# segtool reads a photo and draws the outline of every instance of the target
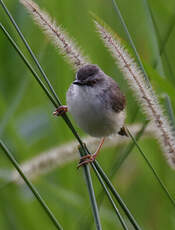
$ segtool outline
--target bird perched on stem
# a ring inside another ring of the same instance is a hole
[[[67,106],[60,106],[53,114],[58,116],[68,111],[69,111],[80,128],[90,135],[96,137],[102,137],[101,141],[96,151],[93,155],[89,155],[83,156],[80,160],[78,167],[84,164],[94,161],[97,156],[104,141],[105,137],[118,133],[120,135],[127,136],[124,126],[125,116],[125,106],[126,102],[124,94],[121,91],[117,84],[112,78],[107,75],[96,65],[91,64],[87,64],[80,68],[76,74],[76,78],[68,89],[66,97],[67,101]]]

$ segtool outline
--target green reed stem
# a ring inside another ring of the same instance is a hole
[[[121,224],[124,230],[128,230],[128,228],[123,218],[115,204],[112,198],[112,197],[107,189],[106,185],[105,184],[102,179],[102,178],[94,165],[95,164],[91,164],[94,171],[98,179],[102,186],[102,189],[103,187],[105,193],[106,193],[109,200],[111,204],[114,209],[115,212],[118,217]]]
[[[133,225],[134,229],[138,230],[142,230],[141,229],[136,221],[127,207],[118,193],[109,179],[102,169],[100,165],[99,165],[97,161],[95,161],[92,163],[98,171],[108,187],[109,187],[112,193],[118,202],[119,204],[122,208],[129,220],[132,225]]]
[[[32,184],[27,178],[24,174],[20,167],[18,163],[13,156],[6,146],[3,142],[4,141],[0,140],[0,146],[7,157],[8,158],[19,173],[31,191],[42,207],[45,211],[56,228],[60,230],[63,230],[63,228],[58,221],[49,208],[36,189]]]
[[[93,189],[92,180],[90,180],[90,183],[87,183],[88,189],[90,195],[90,199],[91,203],[94,216],[96,227],[96,228],[100,230],[101,228],[102,230],[101,225],[99,215],[96,199],[95,194]],[[88,178],[91,178],[90,172],[89,165],[85,164],[83,168],[84,170],[84,174],[86,178],[86,181],[88,181]],[[84,156],[85,154],[84,150],[80,145],[79,147],[79,151],[81,156]]]

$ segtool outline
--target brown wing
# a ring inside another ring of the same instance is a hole
[[[112,109],[116,112],[120,112],[121,111],[125,108],[126,102],[125,96],[124,95],[121,91],[116,82],[111,79],[111,83],[112,87],[110,88],[109,93],[111,99],[110,102],[111,100],[111,105]]]

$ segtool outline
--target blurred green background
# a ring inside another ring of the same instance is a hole
[[[20,163],[54,147],[75,139],[61,118],[56,118],[52,116],[54,108],[24,64],[7,40],[1,30],[0,35],[0,135]],[[175,109],[175,70],[174,66],[175,46],[174,40],[175,32],[173,28],[175,20],[175,0],[160,0],[148,1],[156,24],[156,31],[150,16],[150,12],[143,0],[117,0],[136,47],[150,73],[150,80],[163,105],[165,92],[170,96],[173,110]],[[111,1],[107,0],[54,0],[50,1],[41,0],[36,3],[68,31],[69,35],[76,40],[86,55],[90,57],[92,62],[97,64],[117,81],[126,95],[127,101],[127,124],[143,123],[145,118],[141,111],[126,82],[120,73],[113,59],[99,38],[97,34],[89,12],[92,11],[112,27],[120,37],[128,41]],[[142,228],[153,230],[175,229],[175,209],[162,191],[160,187],[137,150],[135,148],[114,176],[113,181],[127,205]],[[91,212],[89,198],[82,170],[76,170],[77,162],[72,162],[37,178],[33,181],[38,190],[65,229],[95,229],[94,225],[89,225],[93,219],[88,217]],[[24,8],[17,0],[4,0],[48,76],[61,101],[64,105],[66,91],[74,78],[75,73],[37,25],[33,21]],[[31,193],[25,185],[10,184],[0,189],[0,229],[7,230],[17,230],[54,229],[54,227]],[[168,165],[156,140],[151,137],[142,139],[138,142],[173,196],[175,196],[175,173]],[[103,229],[122,229],[106,197],[101,207],[100,213]],[[124,150],[126,146],[121,145],[102,151],[98,159],[106,173],[110,173],[112,163]],[[0,187],[5,184],[10,175],[9,170],[13,168],[1,150],[0,154]],[[0,20],[17,42],[26,55],[30,58],[11,24],[0,7]],[[93,175],[93,182],[96,194],[100,192],[101,188],[96,178]],[[160,47],[170,30],[169,38],[166,42],[164,51],[160,57]],[[83,132],[76,127],[79,134],[85,136]],[[159,63],[154,73],[155,63]]]

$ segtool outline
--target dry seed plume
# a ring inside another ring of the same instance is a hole
[[[41,10],[37,4],[30,0],[20,0],[20,1],[26,8],[32,16],[33,17],[35,22],[43,29],[47,36],[49,36],[55,45],[73,67],[76,70],[88,63],[88,61],[87,57],[83,56],[78,46],[72,41],[64,30],[53,21],[51,19],[49,15],[45,12]]]
[[[170,165],[175,169],[175,137],[169,122],[164,114],[161,106],[158,101],[157,97],[151,87],[148,87],[144,79],[143,74],[134,60],[126,49],[122,44],[121,40],[106,26],[102,25],[98,20],[94,20],[97,30],[105,44],[112,54],[116,62],[127,81],[129,85],[133,91],[138,101],[141,105],[143,110],[156,129],[156,135],[158,140],[161,145],[165,155]]]
[[[79,157],[77,149],[77,143],[78,142],[74,141],[73,142],[69,142],[58,147],[53,148],[49,150],[39,154],[31,159],[21,164],[21,167],[26,176],[32,179],[38,178],[37,177],[47,173],[58,167],[61,167],[67,163],[71,162],[77,159],[79,159]],[[121,144],[129,142],[129,138],[122,138],[124,137],[117,135],[115,135],[111,137],[104,144],[104,148],[107,148],[116,146]],[[95,149],[99,143],[99,139],[98,138],[94,138],[89,136],[90,137],[83,138],[83,142],[87,144],[87,146],[90,147],[90,151],[91,150]],[[13,176],[9,179],[16,183],[23,183],[23,181],[19,174],[16,170],[13,170],[12,175]],[[143,125],[139,124],[135,124],[128,127],[131,132],[135,135],[139,132]],[[148,125],[144,132],[143,138],[155,134],[155,131],[151,125]]]

